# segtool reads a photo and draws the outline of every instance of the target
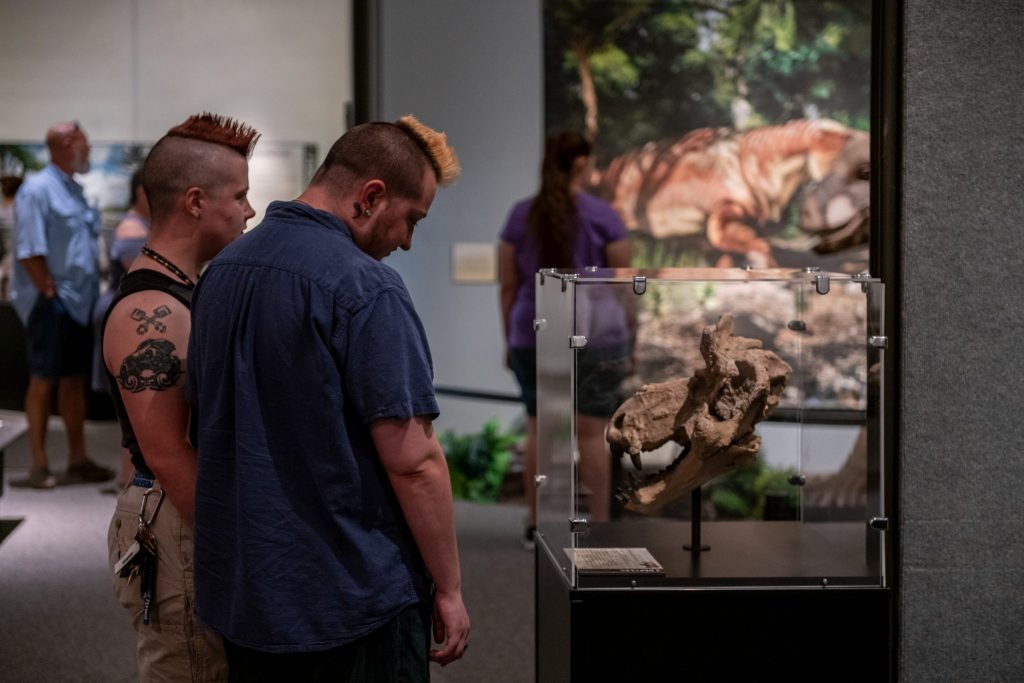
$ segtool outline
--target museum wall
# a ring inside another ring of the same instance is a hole
[[[80,121],[94,141],[152,141],[192,112],[205,109],[238,117],[261,129],[265,140],[317,143],[321,157],[345,127],[345,103],[352,98],[350,0],[296,0],[287,4],[265,0],[92,0],[83,3],[60,0],[3,0],[0,4],[0,140],[40,141],[49,123],[73,118]]]
[[[463,177],[449,188],[440,190],[429,214],[417,230],[412,251],[393,255],[388,262],[404,276],[430,339],[437,385],[518,395],[518,388],[503,362],[504,347],[496,284],[453,284],[451,270],[452,243],[497,244],[499,231],[513,203],[536,192],[542,147],[542,76],[541,13],[539,0],[450,0],[443,3],[425,3],[414,0],[381,0],[381,118],[394,119],[411,111],[430,125],[444,130],[461,158]],[[524,411],[516,404],[442,397],[440,427],[476,432],[485,420],[495,416],[505,423],[516,420]]]
[[[1024,478],[1021,340],[1024,335],[1024,301],[1018,277],[1024,270],[1024,162],[1024,115],[1020,112],[1024,94],[1024,5],[1018,0],[906,0],[902,338],[902,449],[900,463],[902,568],[901,679],[907,682],[1021,680],[1024,675],[1024,589]]]

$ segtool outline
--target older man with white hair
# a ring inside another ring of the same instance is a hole
[[[113,477],[113,472],[87,459],[84,434],[86,380],[91,364],[90,312],[98,295],[99,269],[97,238],[101,216],[87,204],[82,186],[75,181],[74,174],[87,172],[90,167],[88,138],[77,122],[64,122],[52,126],[45,135],[51,161],[43,170],[27,179],[15,197],[13,303],[26,329],[30,380],[25,402],[32,466],[27,478],[11,481],[12,486],[51,490],[59,481],[50,473],[46,445],[47,423],[53,389],[58,388],[58,407],[67,433],[69,450],[67,471],[60,483],[105,482]]]

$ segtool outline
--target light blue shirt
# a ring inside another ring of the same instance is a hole
[[[51,163],[26,180],[15,197],[14,256],[16,262],[34,256],[44,256],[56,286],[57,296],[72,319],[83,325],[89,324],[92,308],[98,295],[99,273],[99,255],[97,239],[100,226],[100,213],[88,205],[81,185]],[[11,296],[18,315],[25,324],[39,296],[39,292],[20,263],[16,263]]]

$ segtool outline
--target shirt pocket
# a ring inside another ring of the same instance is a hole
[[[64,272],[71,279],[78,277],[78,273],[89,275],[97,272],[98,254],[98,247],[96,240],[99,218],[97,211],[71,199],[61,198],[53,201],[51,219],[51,256],[58,256],[52,246],[59,241],[67,245],[66,253],[62,255],[64,262]]]

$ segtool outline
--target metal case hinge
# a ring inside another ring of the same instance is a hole
[[[576,534],[584,534],[590,532],[590,527],[589,520],[585,517],[577,517],[569,519],[569,526],[570,532]]]
[[[851,278],[852,282],[861,284],[861,291],[865,294],[868,290],[868,284],[874,280],[868,271],[863,271],[858,273]]]
[[[647,284],[647,280],[646,276],[635,276],[633,279],[633,290],[636,295],[643,295],[646,291]]]
[[[888,340],[887,336],[876,336],[870,336],[868,342],[871,347],[885,349],[887,348]]]
[[[884,531],[888,529],[889,520],[885,517],[873,517],[869,522],[869,526],[873,529],[881,531]]]
[[[826,275],[816,275],[814,278],[816,290],[818,294],[824,295],[829,293],[830,289],[830,276]]]
[[[586,347],[588,341],[586,336],[580,335],[569,336],[569,347],[573,349],[578,349]]]
[[[542,318],[538,318],[533,320],[533,328],[535,332],[539,331],[545,327],[547,323],[546,319]]]

